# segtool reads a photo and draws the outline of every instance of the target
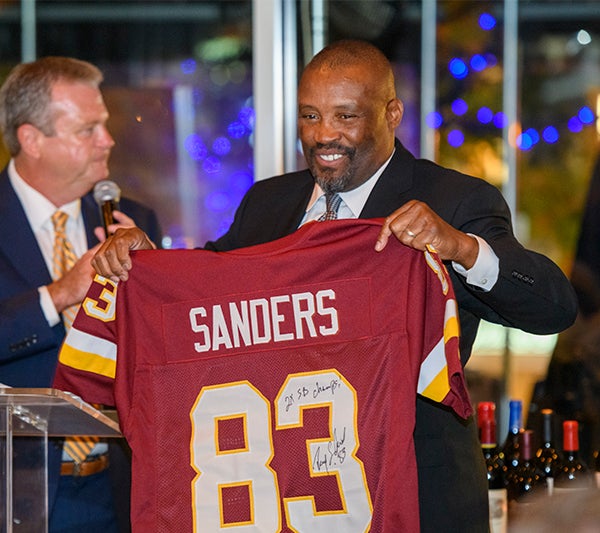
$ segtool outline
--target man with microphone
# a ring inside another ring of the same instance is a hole
[[[126,198],[120,199],[117,185],[107,181],[109,157],[114,141],[106,127],[108,113],[99,88],[104,76],[93,64],[67,57],[45,57],[33,62],[19,65],[10,72],[0,91],[0,127],[4,142],[11,156],[9,164],[0,174],[0,382],[13,387],[51,387],[59,349],[74,313],[85,295],[94,275],[90,261],[107,232],[137,225],[159,242],[161,235],[157,217],[152,210]],[[75,466],[63,450],[61,441],[49,444],[49,532],[68,531],[107,532],[128,530],[127,522],[119,528],[112,495],[105,442],[96,446],[82,464]],[[126,486],[123,495],[128,502],[128,490]],[[126,505],[123,512],[127,520],[128,510]]]

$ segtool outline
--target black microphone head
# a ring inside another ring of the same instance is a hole
[[[108,180],[103,180],[96,183],[93,194],[95,200],[97,204],[101,206],[104,202],[110,202],[119,203],[121,191],[119,187],[114,181]]]

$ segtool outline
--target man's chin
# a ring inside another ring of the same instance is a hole
[[[334,193],[343,191],[346,187],[347,183],[346,177],[332,174],[327,174],[321,173],[318,175],[312,174],[315,176],[315,180],[317,183],[325,193]]]

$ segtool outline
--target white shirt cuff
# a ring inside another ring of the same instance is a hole
[[[478,240],[479,246],[478,255],[474,265],[468,270],[457,263],[452,262],[453,269],[465,278],[468,284],[475,286],[487,292],[491,290],[497,281],[499,274],[499,260],[495,253],[485,240],[475,235],[469,234]]]
[[[60,321],[60,317],[57,311],[50,295],[46,286],[42,286],[37,288],[40,296],[40,305],[43,313],[50,327],[57,325]]]

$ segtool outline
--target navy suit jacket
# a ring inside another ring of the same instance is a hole
[[[470,285],[448,265],[458,302],[461,325],[461,356],[463,364],[467,362],[481,319],[539,334],[555,333],[571,325],[576,315],[576,299],[571,285],[560,269],[546,257],[524,248],[513,235],[509,209],[498,189],[486,182],[439,166],[429,161],[416,159],[396,140],[396,152],[368,198],[360,218],[385,217],[411,199],[422,200],[446,221],[459,230],[480,236],[491,246],[499,259],[499,278],[491,291],[485,292]],[[418,397],[415,440],[419,477],[420,510],[422,531],[488,531],[488,521],[486,473],[474,420],[461,421],[448,409]],[[305,170],[257,182],[242,200],[230,229],[219,239],[206,245],[208,249],[224,251],[274,240],[295,231],[302,220],[314,186],[314,180],[309,171]]]
[[[51,283],[52,279],[21,204],[9,181],[6,169],[0,175],[0,382],[16,387],[51,387],[59,349],[65,334],[64,326],[60,323],[53,327],[49,326],[39,304],[38,287]],[[136,202],[123,198],[120,203],[120,209],[136,221],[137,225],[146,231],[155,242],[160,242],[160,231],[158,221],[154,212]],[[98,243],[93,231],[95,227],[102,225],[99,210],[91,192],[82,198],[81,207],[89,248]]]
[[[49,284],[52,279],[21,204],[11,184],[6,169],[0,173],[0,382],[14,387],[25,388],[50,388],[52,384],[58,356],[58,352],[65,335],[65,330],[62,321],[53,327],[49,326],[39,304],[38,287]],[[157,217],[153,211],[136,202],[123,198],[120,203],[120,209],[134,220],[138,226],[145,230],[154,242],[160,243],[161,233]],[[81,207],[89,248],[98,242],[93,232],[94,228],[102,225],[99,209],[93,198],[93,193],[82,198]],[[49,504],[51,510],[57,485],[62,451],[60,440],[49,446]]]

